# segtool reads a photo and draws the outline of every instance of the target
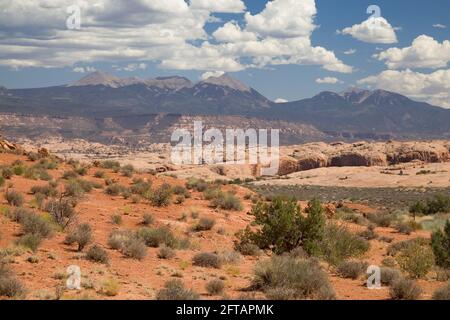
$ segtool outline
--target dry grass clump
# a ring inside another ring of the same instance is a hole
[[[26,291],[24,287],[20,281],[15,277],[10,269],[4,261],[0,259],[0,297],[15,298],[19,298],[24,296]]]
[[[218,279],[216,279],[209,281],[206,285],[206,289],[209,294],[215,296],[223,294],[223,293],[225,289],[225,284],[222,280]]]
[[[10,206],[20,207],[22,206],[24,202],[24,198],[23,195],[18,192],[14,190],[7,190],[5,193],[5,198]]]
[[[148,247],[157,248],[162,245],[166,245],[168,247],[172,248],[176,248],[178,243],[177,239],[171,230],[167,227],[163,227],[153,228],[145,227],[137,230],[137,237],[143,240],[143,241]]]
[[[151,204],[157,207],[165,207],[171,204],[172,192],[171,186],[167,184],[163,184],[162,186],[150,193],[147,197]]]
[[[229,192],[226,193],[220,192],[217,196],[212,199],[210,203],[211,207],[215,208],[219,208],[224,210],[235,211],[239,211],[243,210],[243,206],[241,200],[235,195]]]
[[[104,264],[108,264],[109,262],[109,258],[108,254],[104,249],[97,245],[92,245],[94,246],[90,247],[86,254],[86,258],[90,261],[96,262]]]
[[[147,255],[147,248],[144,242],[136,237],[132,237],[126,241],[123,246],[122,251],[125,256],[134,259],[139,260],[143,260]]]
[[[199,300],[199,295],[191,289],[186,289],[183,283],[178,279],[174,279],[166,282],[163,289],[159,290],[156,295],[156,299],[159,300],[180,301],[181,300]]]
[[[204,231],[208,231],[212,229],[216,223],[215,219],[204,217],[203,216],[193,228],[194,231],[199,232]]]
[[[387,267],[382,267],[381,270],[381,283],[388,286],[392,285],[394,282],[402,277],[402,273],[398,270],[393,268]]]
[[[256,268],[253,283],[254,288],[262,290],[269,299],[280,300],[319,299],[324,300],[335,299],[335,293],[329,282],[327,275],[321,268],[317,260],[313,259],[307,260],[298,259],[288,256],[273,256],[270,260],[259,263]]]
[[[42,241],[42,239],[40,236],[32,234],[26,234],[21,237],[16,241],[16,245],[32,250],[33,252],[37,252],[38,249]]]
[[[151,214],[147,213],[143,215],[143,218],[142,225],[147,226],[152,225],[155,221],[154,216]]]
[[[194,256],[193,259],[193,264],[196,266],[208,268],[214,268],[218,269],[222,267],[222,262],[220,258],[217,254],[213,253],[202,252],[204,253],[199,253]]]
[[[108,243],[109,247],[114,250],[118,250],[122,252],[126,257],[138,260],[142,260],[146,257],[147,253],[147,247],[142,239],[141,239],[131,232],[125,231],[113,231],[109,236]]]
[[[433,294],[433,300],[441,300],[446,301],[450,300],[450,284],[447,284],[447,285],[443,287],[436,290]]]
[[[390,295],[393,300],[418,300],[422,294],[422,290],[420,286],[414,281],[409,279],[403,278],[399,278],[393,282],[390,288]]]
[[[337,272],[341,277],[355,280],[359,278],[364,274],[366,273],[368,266],[369,265],[365,262],[355,261],[348,261],[340,264],[337,268]]]
[[[376,224],[379,227],[385,227],[385,228],[389,227],[393,224],[396,219],[395,215],[389,213],[383,212],[379,212],[381,213],[374,213],[367,215],[367,219],[372,223]]]
[[[174,258],[176,255],[175,251],[171,248],[168,247],[164,245],[160,247],[158,254],[158,258],[163,259],[169,260],[170,259]]]

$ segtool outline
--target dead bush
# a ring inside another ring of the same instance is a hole
[[[418,300],[422,294],[422,290],[418,284],[414,281],[409,279],[403,278],[395,280],[392,284],[390,288],[390,295],[393,300]]]
[[[186,289],[184,285],[181,281],[177,279],[173,279],[166,282],[163,289],[159,290],[156,295],[156,299],[159,300],[180,301],[181,300],[199,300],[199,295],[192,290]]]
[[[222,262],[220,258],[217,254],[204,252],[203,253],[199,253],[194,256],[193,259],[193,264],[196,266],[210,268],[214,268],[218,269],[222,267]]]
[[[92,240],[92,229],[90,225],[86,223],[80,225],[72,232],[66,237],[65,242],[66,244],[71,245],[75,243],[78,245],[78,249],[77,249],[80,253]]]

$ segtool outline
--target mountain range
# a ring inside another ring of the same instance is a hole
[[[450,110],[415,101],[396,93],[382,90],[371,91],[353,88],[340,93],[323,92],[309,99],[283,103],[274,103],[249,86],[227,75],[211,78],[195,83],[186,78],[177,76],[143,80],[135,77],[123,79],[101,72],[95,72],[72,84],[53,87],[9,90],[0,86],[0,113],[8,113],[60,117],[81,117],[96,119],[132,117],[139,120],[139,115],[162,114],[170,114],[194,116],[202,115],[207,116],[228,115],[310,125],[331,136],[381,138],[386,137],[411,138],[450,137]],[[137,120],[136,126],[143,125]]]

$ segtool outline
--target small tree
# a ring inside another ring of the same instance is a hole
[[[444,268],[450,268],[450,221],[447,221],[445,227],[443,231],[441,230],[437,231],[432,234],[431,245],[435,256],[436,264]]]
[[[240,236],[241,242],[252,243],[256,244],[260,249],[270,249],[279,254],[289,252],[301,245],[309,253],[314,252],[315,243],[321,239],[325,225],[325,218],[319,201],[315,200],[310,202],[306,211],[307,215],[304,216],[300,207],[294,199],[288,200],[278,198],[269,204],[259,202],[253,209],[252,213],[256,218],[256,224],[262,227],[257,231],[253,232],[249,228],[242,232]]]
[[[75,210],[76,202],[74,198],[67,197],[62,193],[59,198],[51,200],[47,203],[46,207],[46,211],[50,213],[58,225],[64,230],[76,220],[77,214]]]
[[[92,229],[90,225],[86,223],[78,226],[77,227],[74,231],[67,236],[65,242],[70,245],[74,243],[77,243],[79,252],[83,251],[83,250],[92,240]]]

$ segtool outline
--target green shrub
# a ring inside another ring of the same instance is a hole
[[[425,246],[429,245],[429,241],[427,239],[423,238],[416,238],[414,239],[406,240],[395,243],[390,245],[387,250],[387,254],[390,256],[395,256],[402,251],[406,249],[410,246],[416,244],[423,246]]]
[[[436,290],[433,294],[433,300],[439,300],[446,301],[450,300],[450,284],[447,284],[447,285],[443,287]]]
[[[257,245],[250,243],[238,243],[235,248],[236,248],[237,252],[238,250],[242,255],[247,256],[258,256],[261,254],[261,250],[260,249]]]
[[[203,198],[206,200],[210,201],[214,199],[219,197],[222,193],[223,192],[219,189],[221,188],[214,187],[210,187],[204,191],[203,194]]]
[[[123,186],[115,183],[107,186],[105,190],[105,193],[112,196],[117,196],[121,194],[126,188]]]
[[[7,190],[5,194],[5,197],[9,205],[17,207],[21,207],[22,206],[24,202],[24,198],[23,195],[18,192],[14,190]]]
[[[222,267],[222,262],[220,258],[217,254],[204,252],[202,253],[196,254],[193,258],[193,264],[196,266],[210,268],[214,268],[218,269]]]
[[[106,160],[107,161],[103,161],[100,165],[101,168],[115,170],[119,170],[120,168],[120,163],[118,161]]]
[[[102,171],[97,171],[94,173],[94,177],[97,178],[103,179],[106,178],[106,172]]]
[[[341,277],[355,280],[361,277],[361,275],[365,274],[367,270],[368,266],[368,264],[364,262],[352,261],[348,261],[340,264],[337,268],[337,272]]]
[[[437,265],[444,268],[450,268],[450,221],[447,221],[443,231],[439,230],[433,233],[432,236],[431,243],[432,249],[434,253]]]
[[[176,254],[174,250],[173,249],[163,245],[163,246],[160,247],[158,254],[158,258],[163,259],[170,259],[174,258]]]
[[[123,176],[131,178],[133,175],[135,171],[135,168],[131,165],[126,165],[122,167],[121,166],[120,171]]]
[[[1,175],[0,177],[0,187],[1,187],[5,184],[5,180]]]
[[[162,245],[166,245],[167,247],[174,248],[177,246],[177,240],[171,230],[167,227],[151,228],[145,227],[137,230],[137,236],[144,241],[145,244],[149,247],[157,248]]]
[[[418,300],[422,293],[422,289],[418,286],[416,282],[409,279],[402,278],[395,280],[392,284],[390,288],[390,295],[393,300]]]
[[[404,249],[403,249],[397,257],[397,261],[400,267],[412,277],[415,278],[422,278],[428,274],[431,270],[434,264],[434,256],[432,250],[427,246],[423,246],[417,243],[413,243]]]
[[[209,294],[212,295],[220,295],[224,292],[225,288],[225,284],[222,280],[218,279],[216,279],[209,281],[206,285],[206,289]]]
[[[204,231],[208,231],[212,229],[216,223],[215,219],[208,218],[206,217],[202,217],[199,221],[194,227],[193,230],[199,232]]]
[[[402,273],[399,271],[393,268],[385,267],[381,267],[381,284],[389,286],[391,286],[394,282],[402,277]]]
[[[52,228],[49,222],[48,222],[42,218],[35,214],[27,214],[21,217],[19,223],[21,224],[23,233],[26,234],[31,234],[41,238],[49,238],[52,234]]]
[[[152,204],[153,205],[159,207],[164,207],[169,205],[171,200],[172,194],[171,188],[169,184],[164,184],[153,192],[150,196],[149,199]]]
[[[151,190],[151,183],[147,181],[145,181],[141,179],[137,179],[135,180],[134,180],[132,185],[131,188],[131,193],[139,195],[144,196],[150,192]]]
[[[253,207],[252,214],[256,217],[255,222],[260,228],[256,231],[251,231],[249,227],[238,235],[241,243],[238,247],[248,244],[254,244],[263,249],[269,249],[278,254],[289,252],[301,245],[309,254],[317,250],[316,245],[318,241],[322,240],[326,219],[322,208],[319,201],[311,201],[307,210],[308,216],[303,216],[301,209],[295,200],[284,200],[277,198],[271,204],[263,203],[259,203]]]
[[[48,181],[52,180],[52,176],[43,168],[31,167],[26,169],[24,174],[24,178],[34,180],[39,180]]]
[[[74,170],[77,174],[81,176],[85,176],[88,172],[88,167],[86,166],[80,166],[82,165],[75,167]]]
[[[182,282],[178,279],[174,279],[166,282],[163,289],[159,290],[156,295],[156,299],[159,300],[180,301],[181,300],[198,300],[199,298],[198,294],[191,290],[185,288]]]
[[[283,299],[289,300],[308,299],[335,299],[335,294],[328,280],[327,274],[321,269],[319,263],[315,260],[302,260],[287,256],[273,256],[270,260],[261,262],[257,264],[253,281],[254,288],[265,292],[269,299],[274,299],[278,300]]]
[[[10,179],[14,176],[14,172],[12,168],[10,167],[2,167],[1,170],[1,176],[4,178],[9,180]]]
[[[243,210],[243,206],[241,201],[238,197],[233,194],[228,192],[226,193],[220,192],[217,196],[212,199],[210,203],[211,207],[215,208],[219,208],[225,210],[235,211],[239,211]]]
[[[49,185],[45,186],[33,186],[30,191],[31,193],[35,195],[38,194],[42,194],[46,196],[44,197],[53,197],[57,195],[57,190],[53,187]]]
[[[118,231],[115,231],[111,232],[108,238],[108,244],[111,249],[116,250],[122,250],[125,244],[130,238],[131,236],[129,232]]]
[[[71,245],[75,243],[78,245],[78,249],[77,249],[80,253],[92,240],[92,229],[90,225],[86,223],[77,226],[77,228],[66,237],[65,242],[66,244]]]
[[[79,183],[75,180],[71,180],[66,184],[64,194],[70,197],[80,198],[83,197],[84,193],[85,193],[84,190]]]
[[[183,196],[185,198],[189,198],[190,196],[190,194],[186,187],[180,186],[175,186],[172,188],[172,192],[176,195]]]
[[[23,247],[27,248],[35,252],[37,251],[42,241],[42,239],[39,235],[31,234],[26,234],[17,240],[16,244]]]
[[[191,178],[187,181],[186,186],[186,188],[190,190],[194,190],[200,192],[204,192],[208,187],[208,183],[202,179],[192,178]]]
[[[333,265],[338,265],[348,259],[358,257],[362,255],[368,251],[370,247],[370,243],[366,240],[350,232],[346,227],[332,224],[326,226],[323,235],[322,240],[318,242],[318,255],[324,258],[328,262]]]
[[[109,258],[107,253],[104,249],[97,245],[93,245],[95,246],[90,247],[86,254],[86,258],[90,261],[96,262],[104,264],[108,264],[109,262]]]
[[[440,194],[434,196],[434,198],[427,199],[425,203],[421,201],[414,203],[410,208],[410,212],[415,215],[432,215],[440,213],[450,213],[450,196],[447,196]]]
[[[352,210],[347,208],[339,208],[336,213],[335,218],[341,220],[360,225],[365,226],[369,225],[369,221],[363,216],[360,214],[356,213]]]
[[[79,175],[76,171],[72,170],[68,171],[67,171],[63,173],[62,178],[63,179],[68,180],[73,179],[77,179]]]
[[[25,171],[26,171],[26,167],[22,165],[16,164],[18,165],[14,165],[13,170],[14,174],[18,176],[20,176],[24,175]]]
[[[389,227],[392,225],[396,218],[395,216],[389,213],[372,213],[367,216],[367,219],[371,222],[375,224],[380,227]]]

